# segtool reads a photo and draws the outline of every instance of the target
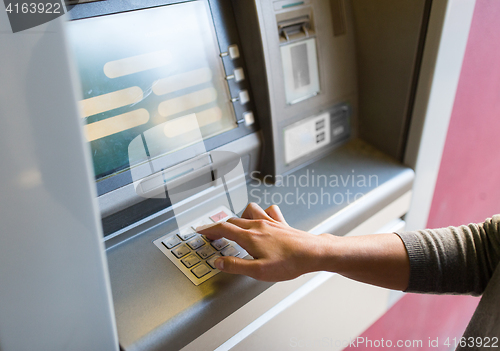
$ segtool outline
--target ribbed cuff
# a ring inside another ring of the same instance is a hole
[[[401,232],[403,233],[394,232],[400,237],[404,244],[409,257],[410,267],[410,274],[408,287],[404,292],[427,292],[432,290],[432,277],[430,280],[429,271],[428,259],[426,256],[426,252],[423,247],[420,236],[418,232]]]

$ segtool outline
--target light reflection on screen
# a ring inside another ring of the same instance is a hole
[[[148,139],[148,147],[152,157],[179,150],[193,143],[192,130],[182,121],[195,114],[203,139],[237,127],[225,80],[212,21],[207,3],[202,1],[191,2],[80,20],[70,22],[68,26],[69,38],[76,58],[82,86],[83,98],[80,104],[82,115],[85,119],[85,134],[91,145],[96,179],[102,178],[145,161],[141,159],[135,160],[129,166],[128,147],[133,139],[155,127],[155,140]]]

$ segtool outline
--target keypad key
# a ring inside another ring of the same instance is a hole
[[[196,228],[201,226],[203,225],[210,224],[214,223],[207,218],[205,218],[203,219],[198,221],[191,225],[191,227],[195,232],[196,230]]]
[[[197,233],[190,228],[184,228],[183,231],[182,229],[178,235],[181,239],[185,241],[189,239],[195,235]]]
[[[219,251],[223,249],[225,247],[229,245],[229,243],[226,239],[222,238],[216,240],[212,242],[211,243],[211,244],[215,249]]]
[[[205,245],[205,241],[200,237],[202,236],[199,236],[195,238],[187,243],[193,250],[197,249],[204,245]]]
[[[184,256],[190,252],[191,251],[185,244],[181,244],[183,245],[179,246],[171,251],[177,258],[180,258]]]
[[[181,241],[178,237],[174,235],[162,241],[163,244],[169,249],[170,249],[180,244],[181,242]]]
[[[215,252],[210,246],[206,246],[201,249],[197,251],[197,254],[203,259],[205,259],[209,257],[215,253]]]
[[[218,222],[223,220],[224,219],[228,217],[228,213],[227,215],[224,211],[221,211],[209,217],[215,222]]]
[[[202,263],[191,270],[194,275],[198,278],[200,278],[207,274],[211,272],[211,269],[204,264]]]
[[[214,240],[209,239],[206,235],[202,235],[203,239],[208,242],[210,243]]]
[[[216,255],[212,257],[207,260],[206,262],[214,269],[216,268],[215,264],[215,260],[220,257],[221,257],[220,255]]]
[[[192,254],[182,259],[181,261],[187,268],[191,268],[192,267],[200,262],[200,260],[196,255]]]
[[[237,256],[240,252],[235,247],[231,246],[230,246],[226,248],[220,253],[224,256]]]

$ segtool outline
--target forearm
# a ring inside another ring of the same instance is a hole
[[[317,261],[313,270],[324,270],[338,273],[346,277],[362,282],[397,290],[405,290],[408,286],[410,270],[409,259],[404,245],[400,238],[395,234],[382,234],[352,237],[338,237],[324,233],[319,239],[325,242],[324,247]]]

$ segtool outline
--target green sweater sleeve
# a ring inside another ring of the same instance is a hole
[[[482,294],[500,260],[500,215],[496,215],[482,223],[462,226],[397,233],[403,241],[410,259],[410,281],[406,292],[443,293],[449,293],[478,295]]]

